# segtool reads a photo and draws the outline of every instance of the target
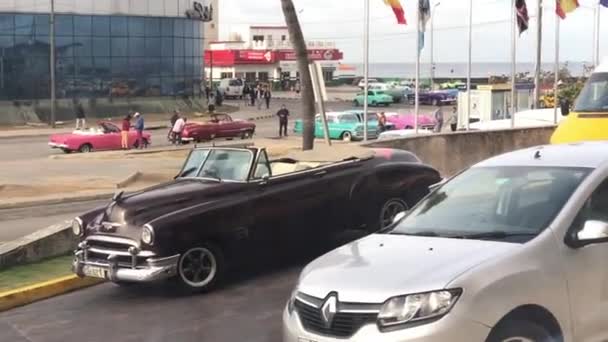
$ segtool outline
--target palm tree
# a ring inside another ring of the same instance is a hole
[[[303,142],[302,150],[310,150],[314,148],[314,130],[315,102],[311,79],[309,71],[309,64],[308,53],[306,45],[295,8],[292,0],[281,0],[282,9],[289,32],[291,42],[296,54],[300,79],[302,99]]]

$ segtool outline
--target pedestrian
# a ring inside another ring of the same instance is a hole
[[[76,126],[76,130],[85,129],[86,127],[85,112],[83,107],[81,103],[76,98],[74,101],[75,106]]]
[[[437,109],[434,114],[434,116],[436,120],[436,125],[434,131],[434,132],[439,133],[443,130],[442,129],[444,121],[444,117],[441,104],[439,104]]]
[[[131,126],[131,120],[132,116],[133,115],[129,114],[124,117],[124,118],[122,122],[121,139],[121,148],[125,150],[129,149],[129,133]]]
[[[450,127],[452,132],[455,132],[457,129],[458,117],[457,108],[455,107],[453,107],[452,114],[450,118]]]
[[[378,128],[380,132],[382,132],[386,131],[386,116],[384,112],[379,112],[381,113],[377,113]]]
[[[170,119],[170,124],[169,131],[167,135],[167,137],[168,141],[172,142],[173,140],[173,128],[176,122],[179,118],[180,117],[180,113],[178,109],[175,109]]]
[[[279,135],[280,139],[284,135],[286,137],[288,136],[287,131],[288,123],[288,119],[290,115],[289,111],[284,104],[280,107],[282,108],[277,112],[277,116],[279,117]]]
[[[266,105],[266,108],[269,109],[271,97],[272,97],[271,91],[269,87],[266,87],[265,91],[264,92],[264,97]]]
[[[255,100],[257,96],[256,95],[256,87],[252,86],[251,86],[249,95],[250,97],[250,106],[252,106],[252,108],[255,104]]]
[[[243,86],[243,90],[242,99],[243,99],[246,106],[249,105],[249,96],[250,90],[249,86],[245,83],[244,88]]]
[[[211,92],[210,97],[208,103],[208,112],[212,114],[214,113],[216,104],[216,96],[212,93]]]
[[[183,117],[180,116],[175,123],[172,130],[173,134],[173,144],[177,145],[181,144],[181,139],[182,133],[187,121],[187,118]]]
[[[223,95],[218,88],[217,90],[216,88],[215,95],[215,105],[219,107],[220,106],[222,106],[223,100]]]
[[[144,127],[145,125],[143,116],[138,112],[136,112],[134,116],[136,120],[135,123],[134,127],[137,133],[137,147],[141,149],[145,148],[146,147],[144,142],[143,135]]]
[[[296,94],[300,95],[299,94],[301,90],[301,85],[299,80],[297,80],[295,84],[295,88]]]
[[[261,110],[262,103],[264,95],[264,91],[261,85],[259,85],[257,90],[256,95],[257,109],[260,110]]]

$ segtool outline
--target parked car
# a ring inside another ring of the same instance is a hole
[[[457,95],[449,91],[439,90],[434,91],[427,91],[419,93],[419,100],[420,104],[427,105],[431,105],[436,106],[440,104],[452,104],[457,102]],[[415,94],[408,95],[408,100],[410,104],[415,104]]]
[[[555,125],[555,113],[553,108],[547,109],[525,110],[515,114],[514,128],[546,127]],[[493,130],[510,129],[512,124],[511,119],[503,119],[499,120],[479,121],[469,125],[469,130]],[[566,118],[558,114],[558,124]]]
[[[72,223],[72,230],[80,239],[73,264],[76,275],[103,278],[118,283],[145,282],[173,278],[186,289],[194,291],[207,291],[218,285],[231,267],[251,260],[259,264],[265,254],[278,258],[283,251],[290,251],[299,246],[308,251],[328,243],[334,235],[353,228],[372,233],[392,223],[393,215],[412,206],[428,192],[427,186],[440,180],[437,170],[422,164],[416,156],[406,151],[384,149],[374,150],[348,147],[295,153],[270,162],[265,148],[238,148],[214,147],[193,149],[175,180],[128,195],[120,193],[106,206],[77,217]]]
[[[71,133],[63,134],[54,134],[50,136],[50,140],[48,144],[51,148],[56,148],[61,149],[64,153],[79,152],[86,153],[94,151],[107,150],[121,150],[121,129],[117,126],[110,122],[105,121],[101,121],[94,127],[82,130],[76,130]],[[139,147],[137,140],[137,131],[131,130],[128,135],[129,147]],[[143,142],[146,147],[151,144],[151,133],[143,131]]]
[[[243,139],[251,138],[255,132],[256,127],[255,123],[243,120],[233,120],[231,116],[227,114],[211,114],[209,120],[202,122],[191,122],[186,125],[182,134],[182,142],[195,142],[208,141],[217,138],[234,138],[239,137]]]
[[[392,97],[394,103],[399,103],[410,93],[410,89],[406,87],[402,87],[397,85],[382,83],[375,84],[370,84],[369,90],[381,91],[388,95]]]
[[[368,104],[371,106],[388,106],[393,103],[393,97],[387,94],[383,91],[377,90],[370,90],[367,97],[368,99]],[[364,93],[358,93],[353,101],[353,106],[358,107],[364,105]]]
[[[364,126],[360,118],[356,113],[342,112],[331,112],[326,114],[330,139],[341,140],[348,142],[355,140],[364,140]],[[323,122],[320,114],[317,114],[315,118],[315,138],[324,138],[325,136]],[[376,139],[379,133],[379,129],[377,120],[374,122],[373,120],[368,122],[368,139]],[[303,123],[301,119],[295,120],[294,129],[294,133],[299,134],[303,134]]]
[[[380,81],[374,78],[368,78],[368,87],[374,84],[382,83]],[[365,85],[365,80],[363,77],[358,84],[358,86],[360,89],[364,89]]]
[[[411,114],[398,113],[394,112],[385,113],[388,122],[393,124],[397,130],[410,129],[415,128],[415,115],[410,113]],[[436,119],[431,116],[427,115],[418,115],[418,124],[419,128],[432,130],[436,125]]]
[[[608,301],[605,295],[607,280],[605,271],[608,248],[608,142],[594,142],[534,147],[498,156],[482,162],[438,186],[409,212],[396,216],[395,224],[380,232],[343,246],[317,259],[305,267],[284,312],[284,341],[453,341],[458,342],[493,341],[601,341],[608,336],[605,314]]]
[[[378,116],[376,112],[369,112],[368,110],[368,129],[370,126],[377,130],[381,129],[380,128],[378,118]],[[364,123],[364,113],[366,113],[362,110],[348,110],[343,113],[349,113],[357,115],[357,117],[360,123]],[[387,121],[385,124],[385,130],[394,130],[396,126],[392,123]]]
[[[220,80],[219,86],[218,88],[223,97],[227,99],[230,98],[242,98],[243,94],[244,86],[245,84],[243,80],[238,78],[226,78]]]

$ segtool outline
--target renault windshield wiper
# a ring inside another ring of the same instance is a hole
[[[518,232],[496,231],[489,231],[487,232],[474,233],[468,234],[464,234],[452,236],[452,238],[471,239],[505,239],[510,237],[531,236],[536,236],[538,233],[530,232]]]

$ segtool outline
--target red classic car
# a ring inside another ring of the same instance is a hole
[[[255,131],[256,127],[254,123],[242,120],[233,120],[229,114],[212,114],[209,120],[204,122],[193,122],[186,125],[182,134],[182,141],[187,142],[193,141],[196,142],[212,140],[215,138],[231,138],[238,137],[245,139],[252,137]]]
[[[121,149],[121,131],[119,127],[110,122],[103,121],[98,123],[96,127],[92,127],[84,130],[76,130],[71,133],[65,134],[55,134],[51,136],[48,145],[52,148],[58,148],[67,153],[78,151],[79,152],[90,152],[96,150],[117,150]],[[129,147],[138,147],[137,133],[134,129],[129,132]],[[147,147],[151,142],[151,135],[147,132],[143,132],[143,142]]]

